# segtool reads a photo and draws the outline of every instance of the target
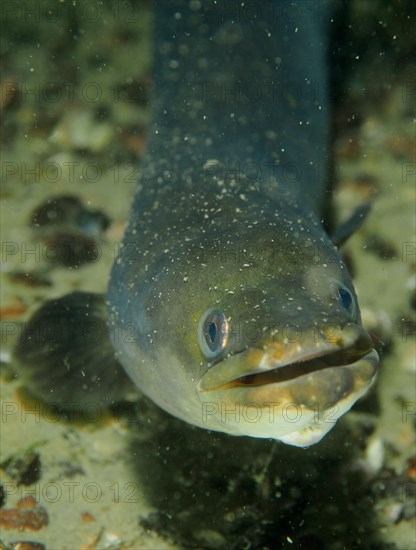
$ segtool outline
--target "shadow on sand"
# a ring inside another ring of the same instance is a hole
[[[350,423],[342,421],[321,443],[308,449],[299,449],[268,440],[229,436],[192,427],[167,415],[146,401],[140,415],[141,419],[130,441],[130,454],[139,484],[146,498],[156,511],[140,521],[144,528],[155,531],[185,548],[218,549],[276,549],[280,548],[333,549],[375,548],[376,529],[372,522],[372,500],[368,481],[360,469],[352,467],[360,453],[360,448],[368,434],[364,425],[352,428]]]

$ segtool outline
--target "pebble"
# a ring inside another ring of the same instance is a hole
[[[194,537],[199,543],[205,547],[212,549],[223,548],[226,542],[225,538],[219,532],[209,529],[200,529],[195,533]]]
[[[10,549],[15,550],[46,550],[46,546],[41,543],[29,541],[25,540],[27,541],[17,541],[10,544]]]
[[[375,474],[380,471],[384,463],[385,455],[385,451],[383,442],[379,437],[370,439],[369,443],[367,446],[365,454],[366,463],[371,474]]]
[[[363,307],[361,310],[362,323],[365,328],[370,334],[374,335],[376,339],[380,340],[382,345],[387,346],[390,344],[392,338],[393,326],[391,318],[386,311],[379,309],[371,309]]]
[[[22,530],[29,529],[38,531],[49,524],[49,518],[46,509],[38,504],[36,500],[30,496],[19,501],[15,509],[0,509],[0,525],[5,529],[17,529]]]
[[[107,122],[101,122],[95,119],[94,114],[91,110],[82,109],[78,110],[73,109],[66,114],[57,124],[49,138],[50,142],[68,150],[84,150],[96,153],[102,152],[109,146],[114,134],[114,130],[111,124]]]

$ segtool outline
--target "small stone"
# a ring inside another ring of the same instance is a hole
[[[223,548],[226,542],[225,538],[219,532],[209,529],[201,529],[195,533],[194,538],[201,544],[205,547],[211,549]]]
[[[383,465],[385,456],[384,447],[383,441],[379,438],[374,438],[370,440],[370,441],[366,449],[366,462],[370,471],[370,473],[375,474],[380,471]]]
[[[33,497],[29,496],[19,501],[15,509],[0,509],[0,525],[5,529],[22,530],[29,529],[37,531],[49,524],[49,518],[46,509],[43,507],[38,505],[36,501]]]
[[[376,310],[370,309],[365,307],[361,309],[362,322],[365,328],[373,337],[376,341],[379,340],[382,345],[387,346],[390,344],[392,336],[393,328],[392,322],[389,314],[385,311],[380,309]]]
[[[103,151],[110,143],[113,137],[114,132],[111,124],[107,122],[101,122],[95,119],[93,111],[87,110],[77,110],[73,109],[65,115],[55,128],[49,139],[53,143],[70,150],[84,150],[96,153]]]
[[[46,550],[46,547],[42,544],[37,542],[25,541],[16,541],[18,542],[14,542],[9,545],[11,549],[16,550]]]

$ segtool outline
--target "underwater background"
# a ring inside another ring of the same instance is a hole
[[[91,406],[78,415],[63,413],[32,398],[14,373],[11,351],[29,317],[44,301],[74,290],[104,292],[134,193],[150,116],[153,2],[142,0],[4,0],[1,4],[1,203],[1,430],[0,547],[24,550],[167,549],[373,549],[410,550],[416,547],[416,391],[415,374],[416,245],[415,241],[416,167],[415,101],[416,97],[416,22],[414,2],[407,0],[352,0],[347,2],[337,34],[333,100],[333,161],[336,177],[333,204],[337,224],[346,219],[357,206],[368,199],[374,204],[366,222],[342,249],[353,276],[366,328],[373,334],[382,360],[376,385],[317,446],[300,450],[273,441],[231,437],[194,428],[166,414],[132,388],[131,398],[108,412]]]

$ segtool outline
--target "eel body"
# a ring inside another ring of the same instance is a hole
[[[347,269],[321,223],[328,178],[329,137],[328,60],[328,29],[331,18],[324,1],[289,1],[251,3],[182,1],[156,2],[154,78],[151,122],[139,183],[120,253],[113,266],[108,293],[109,331],[117,358],[141,391],[165,410],[191,424],[232,434],[276,439],[301,447],[316,443],[373,383],[379,359],[361,322],[357,298]]]

